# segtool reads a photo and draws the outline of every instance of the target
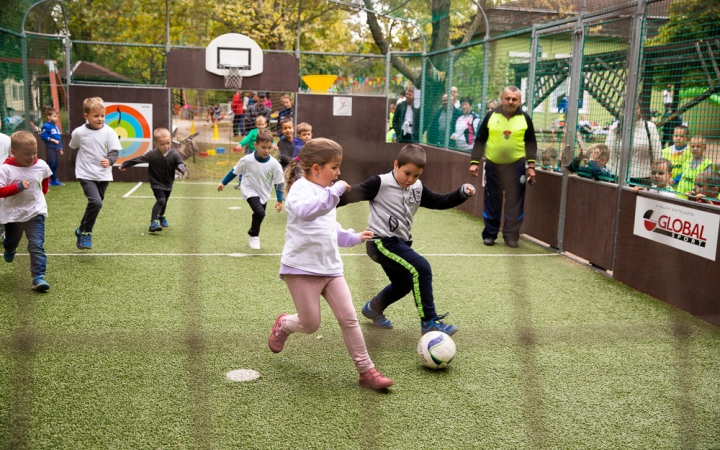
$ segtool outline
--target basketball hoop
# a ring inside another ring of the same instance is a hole
[[[224,75],[225,83],[225,87],[229,89],[237,90],[241,89],[243,77],[245,73],[251,67],[247,66],[234,66],[226,65],[221,67]]]

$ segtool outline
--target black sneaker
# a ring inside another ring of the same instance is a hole
[[[153,220],[150,225],[149,230],[149,232],[154,232],[161,231],[164,229],[163,228],[158,220]]]
[[[491,246],[495,244],[495,239],[491,237],[487,237],[483,239],[483,244],[487,246]]]

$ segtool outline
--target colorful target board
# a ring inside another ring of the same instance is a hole
[[[119,137],[122,148],[115,164],[119,165],[126,160],[142,155],[152,148],[152,104],[130,103],[105,103],[106,107],[105,123],[116,131]]]

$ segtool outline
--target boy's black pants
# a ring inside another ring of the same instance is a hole
[[[83,189],[85,195],[88,200],[86,210],[80,224],[79,231],[89,233],[93,231],[93,227],[101,209],[102,209],[105,192],[109,183],[108,181],[102,181],[86,180],[80,179],[79,181]]]
[[[429,262],[410,247],[411,243],[407,243],[396,237],[390,237],[366,242],[366,250],[371,259],[381,265],[390,280],[390,284],[371,300],[371,310],[378,312],[382,312],[389,306],[411,292],[415,301],[415,305],[422,320],[427,321],[437,318],[435,309],[432,284],[432,272]]]
[[[167,208],[167,202],[170,196],[172,191],[170,190],[157,189],[153,188],[152,190],[155,197],[156,201],[152,209],[151,221],[157,220],[161,217],[165,216],[166,206]]]
[[[251,208],[253,212],[252,217],[251,227],[248,232],[248,236],[254,237],[259,236],[260,228],[265,216],[266,207],[267,203],[261,203],[259,197],[251,197],[247,199],[247,201]]]

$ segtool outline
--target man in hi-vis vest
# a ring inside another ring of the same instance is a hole
[[[509,86],[502,91],[501,105],[487,113],[479,128],[478,135],[472,150],[470,172],[472,176],[478,176],[481,162],[485,160],[485,183],[483,216],[485,227],[482,233],[484,245],[494,245],[500,230],[501,216],[503,209],[503,192],[505,196],[503,236],[507,247],[518,248],[519,233],[522,222],[526,182],[532,184],[535,179],[535,161],[537,150],[537,144],[532,119],[520,109],[521,93],[517,87]]]

